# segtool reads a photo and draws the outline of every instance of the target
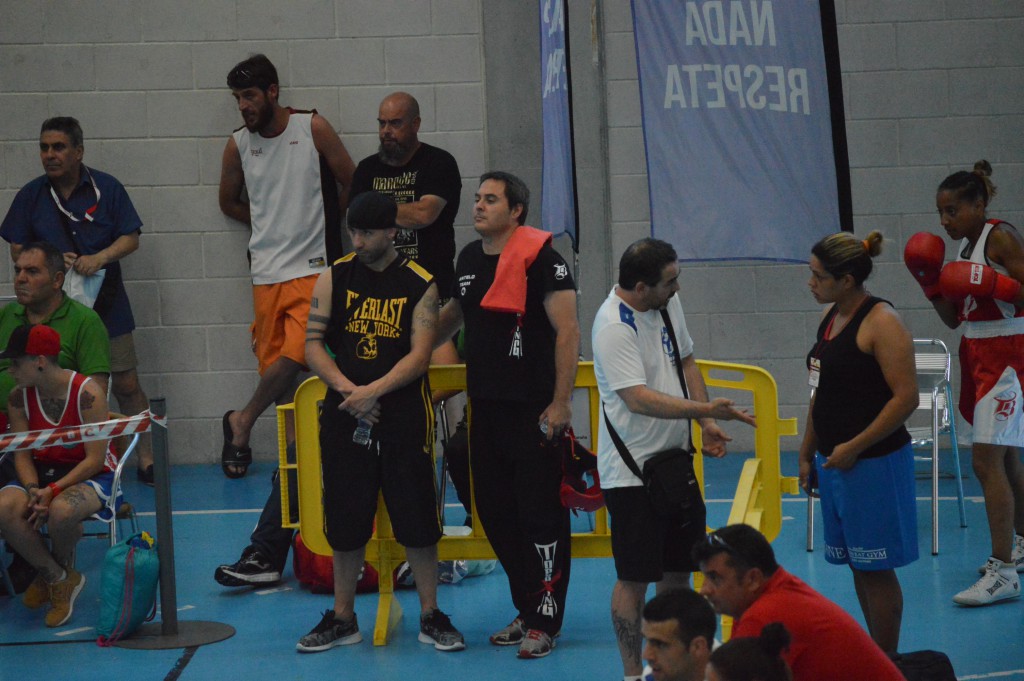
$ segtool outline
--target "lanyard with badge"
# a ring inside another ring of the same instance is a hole
[[[821,352],[829,341],[836,316],[838,316],[838,311],[831,317],[822,337],[816,344],[809,355],[808,362],[809,374],[808,383],[812,389],[816,389],[819,385],[821,373],[821,361],[820,356]]]
[[[839,310],[835,307],[835,312],[830,318],[822,337],[816,344],[809,354],[808,360],[809,376],[808,383],[814,389],[819,386],[821,374],[821,358],[822,352],[828,343],[834,339],[832,334],[833,326]],[[836,336],[845,329],[847,325],[856,315],[866,300],[868,300],[868,296],[864,296],[858,303],[851,313],[849,317],[836,332]]]
[[[67,295],[100,314],[105,314],[113,304],[113,299],[116,294],[116,276],[107,277],[108,269],[102,269],[89,276],[79,275],[72,266],[65,274],[64,290]],[[101,193],[88,167],[82,165],[85,174],[95,193],[95,203],[81,214],[77,214],[66,207],[52,184],[49,185],[51,196],[61,216],[61,223],[76,255],[82,255],[82,248],[78,240],[78,229],[73,226],[83,222],[94,222],[94,214],[97,210],[101,197]]]
[[[52,184],[49,185],[51,196],[57,208],[65,219],[75,223],[84,222],[94,222],[93,214],[97,211],[101,197],[101,193],[90,171],[87,166],[82,165],[88,181],[94,190],[95,196],[95,203],[80,215],[75,213],[66,207]]]

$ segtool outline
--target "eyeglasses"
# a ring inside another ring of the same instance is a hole
[[[244,79],[251,79],[253,76],[251,72],[247,69],[235,68],[230,75],[233,77],[240,77]]]

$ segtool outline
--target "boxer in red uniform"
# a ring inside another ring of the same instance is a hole
[[[116,459],[107,440],[74,443],[15,451],[15,466],[18,480],[0,489],[0,533],[37,570],[38,575],[25,591],[22,601],[31,609],[51,604],[44,620],[49,627],[59,627],[70,619],[75,601],[85,583],[85,577],[74,569],[74,550],[82,532],[81,521],[101,511],[110,495]],[[9,397],[9,417],[12,432],[42,430],[106,421],[109,413],[104,391],[90,378],[59,366],[60,336],[51,326],[35,325],[15,328],[0,358],[11,359],[10,372],[17,384]],[[38,528],[46,524],[52,547],[47,548]]]
[[[961,373],[960,413],[973,425],[972,466],[983,488],[993,550],[976,584],[952,597],[959,605],[978,606],[1021,596],[1018,572],[1024,572],[1024,470],[1017,447],[1024,446],[1024,416],[1021,385],[1024,374],[1024,302],[1020,287],[1024,277],[1024,240],[1011,224],[986,217],[987,204],[996,194],[990,179],[991,167],[986,160],[977,162],[972,172],[962,171],[950,175],[939,185],[936,201],[942,226],[951,238],[960,242],[957,258],[943,267],[944,247],[939,236],[917,233],[907,243],[904,260],[945,324],[953,329],[965,324],[960,347]]]

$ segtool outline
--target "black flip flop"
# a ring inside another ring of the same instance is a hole
[[[233,435],[228,416],[234,411],[229,409],[224,415],[222,419],[224,442],[222,449],[222,469],[227,478],[236,479],[244,477],[252,461],[251,447],[237,447],[231,443]]]
[[[144,467],[138,467],[136,471],[138,480],[147,486],[152,487],[155,485],[154,470],[154,464],[150,464]]]

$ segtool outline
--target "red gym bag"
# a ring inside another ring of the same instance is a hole
[[[295,575],[300,583],[308,586],[313,593],[333,593],[334,589],[333,566],[333,557],[318,555],[305,546],[299,533],[296,533],[293,542],[293,566]],[[357,585],[357,593],[378,592],[378,574],[375,568],[369,563],[365,563]]]

